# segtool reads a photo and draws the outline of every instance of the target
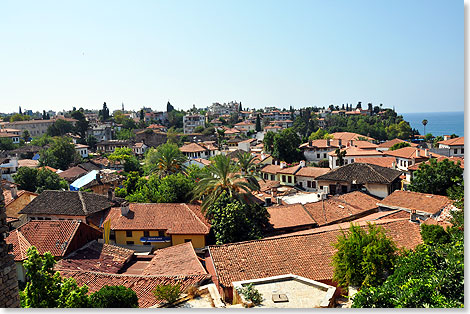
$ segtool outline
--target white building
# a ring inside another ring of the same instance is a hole
[[[354,146],[350,146],[340,151],[346,151],[346,155],[344,157],[344,165],[350,164],[355,162],[355,158],[362,157],[360,158],[378,157],[382,157],[383,153],[379,151],[375,150],[367,149],[361,149]],[[340,164],[335,151],[331,151],[333,152],[328,153],[329,167],[333,169],[340,167]]]
[[[75,149],[79,155],[83,158],[87,158],[89,156],[89,152],[88,150],[89,146],[81,144],[75,144]]]
[[[449,157],[453,156],[460,157],[464,157],[464,137],[460,137],[451,139],[449,137],[447,140],[445,135],[445,140],[443,141],[438,142],[439,146],[439,149],[448,149],[448,155]]]
[[[194,133],[195,128],[199,126],[205,127],[205,117],[202,115],[185,115],[183,118],[183,123],[184,133],[187,134]]]
[[[323,139],[316,140],[310,141],[299,146],[303,153],[307,161],[311,161],[316,162],[323,160],[328,160],[328,153],[332,152],[339,148],[340,146],[343,147],[341,140]]]

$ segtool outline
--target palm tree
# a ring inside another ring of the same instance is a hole
[[[147,154],[145,158],[145,166],[146,170],[150,173],[157,173],[159,177],[163,177],[171,174],[181,172],[185,170],[184,163],[187,159],[185,155],[181,152],[176,144],[171,143],[167,143],[159,146],[155,149],[151,149]]]
[[[236,156],[238,160],[238,165],[240,169],[242,175],[251,174],[255,173],[256,166],[253,162],[258,158],[248,153],[250,152],[245,152],[239,151]]]
[[[252,191],[257,191],[260,187],[253,175],[242,175],[239,173],[240,167],[234,163],[229,156],[221,154],[213,157],[211,164],[205,168],[200,180],[194,191],[194,199],[202,199],[202,210],[205,211],[210,204],[214,203],[221,194],[225,191],[231,198],[235,198],[241,201],[246,201],[249,193]]]
[[[422,122],[422,123],[424,127],[424,134],[422,135],[426,135],[425,128],[428,122],[428,120],[424,119]]]

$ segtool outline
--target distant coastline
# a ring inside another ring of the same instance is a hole
[[[417,129],[423,135],[423,127],[422,122],[424,119],[428,120],[428,124],[426,126],[426,133],[430,133],[435,136],[444,135],[449,135],[453,133],[459,136],[464,136],[464,111],[456,111],[452,112],[426,112],[404,113],[399,113],[404,119],[410,123],[411,127]]]

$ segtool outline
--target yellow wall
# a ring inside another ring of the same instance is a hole
[[[24,193],[6,207],[6,213],[8,217],[22,218],[19,216],[24,216],[17,213],[33,200],[33,199],[38,196],[27,193]]]
[[[281,184],[289,185],[290,186],[294,186],[295,184],[295,179],[294,175],[286,174],[278,174],[279,178]],[[288,182],[288,177],[291,177],[291,183]],[[283,176],[285,176],[285,181],[282,180]]]
[[[172,244],[175,245],[180,244],[185,242],[185,239],[191,239],[192,244],[194,248],[204,248],[205,246],[205,236],[203,235],[172,235]]]
[[[171,235],[171,242],[159,243],[152,242],[151,245],[156,249],[168,247],[174,245],[180,244],[185,242],[185,239],[191,239],[192,244],[196,248],[205,248],[205,235]],[[115,231],[116,241],[117,245],[118,244],[126,245],[126,241],[134,241],[134,245],[144,245],[140,242],[140,238],[144,236],[144,231],[132,231],[132,237],[126,237],[126,231]],[[150,231],[148,236],[159,236],[158,231]],[[166,234],[165,232],[165,236],[169,236]]]

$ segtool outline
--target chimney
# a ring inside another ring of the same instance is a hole
[[[310,139],[308,142],[308,146],[312,147],[310,146],[312,146],[312,142]]]
[[[99,172],[97,172],[96,175],[96,181],[99,183],[101,183],[101,177]]]
[[[285,161],[281,161],[280,164],[280,168],[282,169],[286,168],[286,162]]]
[[[416,152],[416,157],[420,157],[420,149],[417,149]]]
[[[272,197],[277,197],[277,187],[272,187],[271,190]]]
[[[411,210],[410,217],[410,221],[413,222],[418,222],[417,216],[416,214],[416,210]]]
[[[396,169],[396,162],[392,162],[392,167],[390,168],[395,169]]]
[[[348,145],[352,147],[353,145],[353,140],[350,140],[350,145]]]
[[[115,199],[114,194],[114,190],[113,188],[109,188],[108,191],[108,200],[110,201],[114,201]]]
[[[18,197],[17,194],[17,189],[16,185],[13,185],[11,188],[10,192],[11,194],[12,199],[16,199]]]
[[[425,155],[426,157],[430,157],[429,149],[425,149]]]
[[[265,206],[267,207],[271,206],[272,202],[271,201],[271,197],[266,197],[265,200]]]
[[[281,197],[278,197],[276,198],[277,202],[278,205],[282,205],[282,201]]]
[[[338,139],[338,145],[340,149],[342,146],[342,140],[340,139]]]
[[[306,165],[305,160],[301,160],[299,165],[301,166],[299,167],[305,167]]]
[[[326,139],[326,146],[329,147],[330,145],[330,139],[328,139],[330,138]]]
[[[121,214],[122,216],[126,216],[128,214],[129,210],[129,203],[126,202],[122,204],[121,207]]]

